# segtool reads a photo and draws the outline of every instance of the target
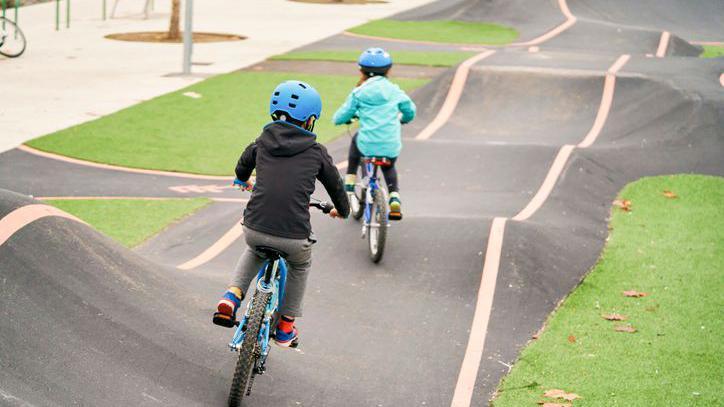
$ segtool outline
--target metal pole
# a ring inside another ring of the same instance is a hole
[[[107,4],[106,6],[107,0],[102,0],[102,19],[105,21],[107,18]]]
[[[60,26],[60,0],[56,0],[56,16],[55,14],[56,20],[56,24],[55,28],[57,32],[58,31]]]
[[[191,65],[193,41],[192,36],[192,32],[193,0],[186,0],[184,23],[183,42],[184,42],[183,65],[183,74],[187,75],[191,73]]]
[[[6,9],[6,0],[1,0],[2,12],[2,17],[5,17]]]
[[[16,24],[18,24],[19,12],[18,13],[20,0],[15,0],[14,4],[15,8],[14,13],[14,19]],[[17,34],[17,31],[16,32]]]
[[[70,28],[70,14],[71,4],[71,0],[66,0],[66,28]]]

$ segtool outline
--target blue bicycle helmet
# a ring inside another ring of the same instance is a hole
[[[320,117],[322,108],[322,102],[319,93],[311,86],[307,83],[295,80],[289,80],[278,85],[272,94],[270,102],[269,112],[272,117],[277,116],[282,113],[302,123],[306,122],[310,117],[314,116],[316,121]]]
[[[387,73],[393,64],[390,54],[381,48],[369,48],[361,54],[358,60],[358,64],[363,72],[367,72],[371,76],[382,74],[383,75]]]

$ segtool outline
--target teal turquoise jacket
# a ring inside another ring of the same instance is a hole
[[[359,129],[357,139],[357,145],[361,153],[366,156],[381,156],[393,158],[398,156],[402,147],[401,138],[401,123],[407,123],[415,119],[416,107],[414,103],[400,88],[385,77],[380,76],[370,78],[350,93],[345,102],[334,115],[333,121],[336,126],[349,122],[356,115],[359,119]]]

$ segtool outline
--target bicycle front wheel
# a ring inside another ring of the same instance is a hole
[[[371,259],[374,263],[378,263],[382,258],[384,251],[388,226],[389,207],[388,206],[386,192],[384,189],[378,189],[373,198],[373,204],[371,208],[371,221],[369,226],[368,241],[369,254]]]
[[[18,26],[12,21],[6,18],[0,17],[0,55],[12,58],[20,56],[25,51],[26,45],[26,40],[24,35]]]
[[[244,338],[235,371],[230,391],[228,402],[229,407],[239,407],[243,398],[247,393],[255,364],[260,352],[258,338],[266,307],[271,295],[270,293],[262,293],[257,291],[252,299],[252,303]]]

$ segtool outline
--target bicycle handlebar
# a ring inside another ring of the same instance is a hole
[[[326,201],[322,201],[315,198],[311,198],[310,201],[309,206],[312,207],[316,208],[322,211],[323,213],[328,214],[334,209],[334,205],[333,204]]]

